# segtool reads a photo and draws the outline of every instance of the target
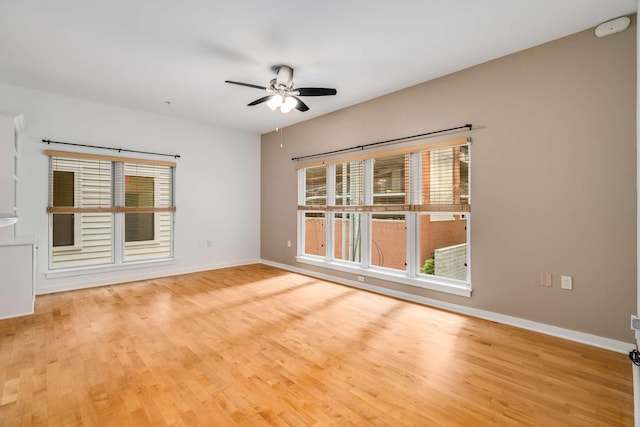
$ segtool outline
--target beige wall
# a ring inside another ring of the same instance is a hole
[[[634,339],[629,327],[629,316],[636,311],[636,236],[635,141],[636,57],[635,22],[630,30],[598,40],[590,30],[453,74],[284,129],[283,135],[273,132],[262,136],[261,258],[354,280],[353,275],[296,264],[296,174],[290,158],[470,123],[476,129],[465,134],[472,137],[471,230],[472,298],[465,298],[369,278],[368,283],[604,337],[630,342]],[[573,275],[574,291],[560,290],[560,275]],[[541,271],[553,273],[553,287],[543,287],[539,284]],[[293,247],[287,249],[286,240],[293,241]],[[338,88],[338,95],[349,88]]]

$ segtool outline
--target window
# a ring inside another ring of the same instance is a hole
[[[111,229],[113,228],[113,212],[107,211],[112,205],[112,166],[110,161],[92,158],[50,157],[50,201],[48,211],[50,215],[50,268],[57,268],[112,263],[114,254]]]
[[[326,168],[322,165],[317,167],[311,167],[305,170],[305,195],[304,193],[305,205],[309,206],[326,205]]]
[[[399,270],[405,270],[407,265],[406,236],[406,219],[404,214],[371,214],[371,244],[370,265],[385,268]]]
[[[325,239],[326,235],[325,232],[325,213],[321,212],[305,212],[304,216],[305,242],[305,253],[314,256],[325,256],[326,250]]]
[[[74,172],[58,170],[53,172],[53,206],[61,206],[70,207],[74,206]],[[74,224],[74,214],[57,214],[53,216],[53,247],[73,246],[75,241]]]
[[[333,226],[334,233],[333,239],[334,245],[334,250],[333,259],[338,260],[356,263],[361,262],[361,251],[360,253],[361,235],[360,231],[361,219],[359,213],[334,213],[334,228]]]
[[[373,154],[355,159],[340,159],[316,165],[298,167],[298,261],[462,295],[470,295],[470,266],[469,235],[470,201],[469,193],[470,143],[467,138]]]
[[[173,180],[175,163],[142,160],[55,151],[47,151],[50,161],[50,202],[47,210],[50,218],[50,268],[55,269],[102,265],[168,258],[173,257],[173,214],[175,210],[173,203]]]
[[[125,207],[133,207],[154,206],[154,177],[125,175]],[[125,242],[144,241],[150,241],[154,240],[154,213],[132,213],[125,213]]]
[[[407,195],[405,190],[408,183],[408,154],[394,156],[377,158],[372,160],[373,164],[373,183],[374,187],[373,200],[374,205],[378,204],[382,205],[393,204],[407,204]]]

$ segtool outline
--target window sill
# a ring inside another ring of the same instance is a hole
[[[89,266],[66,268],[62,269],[48,270],[44,274],[47,279],[51,279],[94,274],[107,273],[118,271],[135,270],[135,269],[155,267],[170,265],[175,265],[177,261],[175,258],[163,258],[165,259],[131,262],[115,265],[116,264],[93,266]]]
[[[391,270],[379,269],[373,268],[365,269],[355,265],[351,265],[334,262],[328,262],[321,258],[305,256],[297,256],[296,261],[300,263],[312,265],[318,267],[330,269],[378,279],[386,280],[407,285],[435,291],[467,297],[471,297],[472,290],[470,284],[464,284],[464,282],[456,282],[444,279],[440,280],[436,279],[418,277],[414,278],[409,277],[405,274]]]

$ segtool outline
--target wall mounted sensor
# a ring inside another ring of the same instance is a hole
[[[603,23],[597,26],[595,30],[595,35],[598,37],[603,37],[611,35],[626,30],[629,26],[631,21],[629,17],[623,16]]]

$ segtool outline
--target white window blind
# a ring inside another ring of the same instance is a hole
[[[421,200],[415,204],[414,210],[425,211],[444,211],[465,212],[470,210],[469,197],[469,145],[464,145],[420,151],[421,163],[421,181],[420,186]]]
[[[303,195],[302,205],[316,208],[319,206],[327,206],[327,175],[326,168],[323,164],[322,166],[316,166],[302,169],[304,190]]]
[[[339,206],[338,210],[349,210],[349,207],[364,206],[364,174],[363,161],[352,161],[348,162],[335,163],[335,206]]]

